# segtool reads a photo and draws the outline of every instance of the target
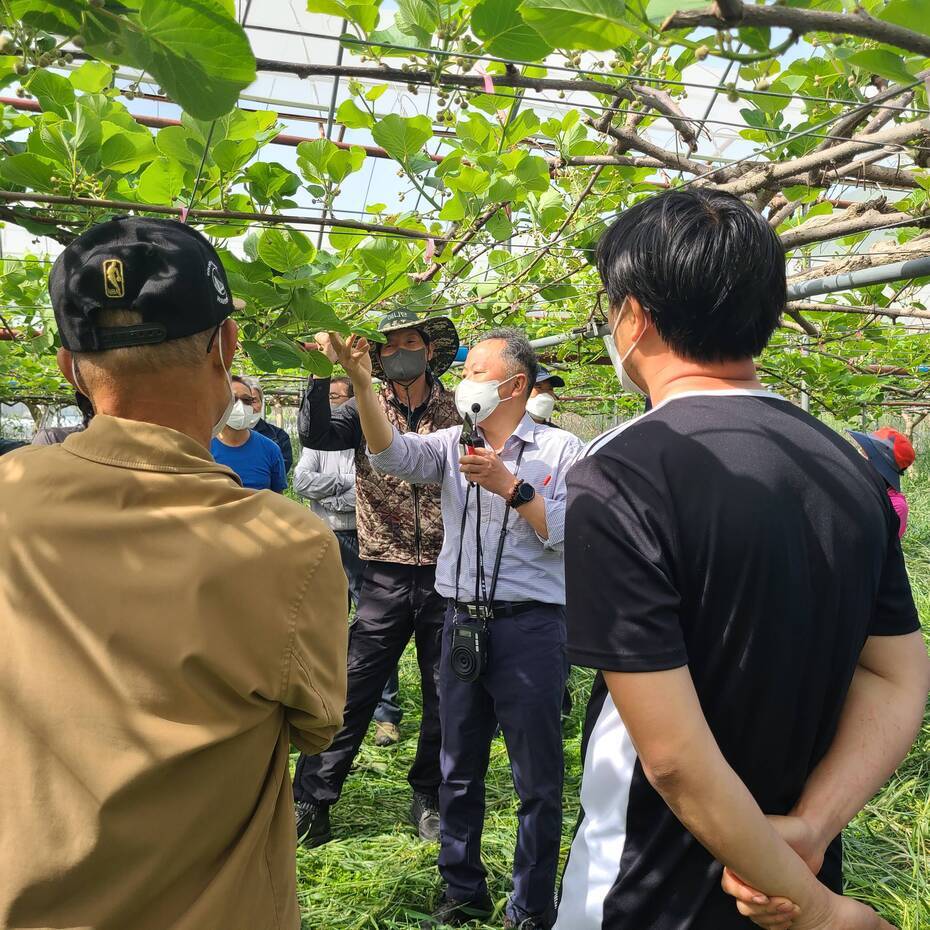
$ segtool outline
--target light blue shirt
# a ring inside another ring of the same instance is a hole
[[[545,505],[549,539],[543,540],[516,509],[509,509],[501,496],[481,489],[481,538],[488,597],[503,517],[510,512],[494,600],[514,602],[533,600],[565,605],[563,550],[567,470],[580,455],[584,444],[573,434],[555,427],[536,423],[525,414],[501,452],[503,463],[513,472],[522,446],[524,451],[517,476],[533,486]],[[467,484],[459,466],[461,426],[454,426],[427,435],[394,432],[391,445],[379,454],[368,454],[375,470],[402,478],[414,484],[441,484],[441,505],[444,527],[443,545],[437,562],[435,589],[446,598],[455,598],[455,578]],[[465,528],[458,597],[463,602],[475,601],[476,563],[476,485],[468,494],[468,510]]]

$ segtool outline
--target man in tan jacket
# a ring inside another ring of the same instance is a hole
[[[214,462],[207,448],[231,406],[228,376],[238,329],[228,316],[233,304],[220,260],[204,236],[174,221],[128,218],[95,226],[72,243],[54,264],[49,287],[62,341],[58,362],[69,381],[91,398],[96,414],[88,429],[57,446],[22,448],[0,461],[0,742],[0,927],[92,930],[297,930],[300,924],[295,883],[295,825],[288,769],[289,745],[313,754],[326,747],[341,724],[346,672],[346,583],[334,534],[306,509],[271,492],[245,490],[230,470]]]

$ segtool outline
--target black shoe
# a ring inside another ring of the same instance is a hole
[[[440,835],[440,825],[438,807],[438,802],[434,798],[415,791],[409,814],[410,822],[417,829],[420,839],[426,842],[437,842]]]
[[[451,898],[444,894],[430,918],[420,922],[420,930],[430,930],[434,928],[446,926],[456,927],[477,920],[487,920],[493,913],[493,903],[487,894],[479,898],[468,901],[461,901]]]
[[[532,917],[528,917],[521,920],[516,920],[511,917],[505,917],[504,924],[504,930],[550,930],[552,924],[549,922],[545,922],[540,918]]]
[[[530,915],[518,908],[510,900],[507,910],[511,912],[515,910],[524,913],[525,917],[517,917],[510,913],[505,915],[503,930],[550,930],[555,922],[556,912],[554,905],[542,914]]]
[[[298,842],[306,848],[314,848],[322,845],[330,841],[332,836],[329,813],[329,805],[322,804],[312,801],[297,801],[295,805],[296,822]]]

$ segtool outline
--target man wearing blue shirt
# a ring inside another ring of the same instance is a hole
[[[250,386],[239,376],[232,376],[232,387],[236,400],[226,424],[220,434],[212,440],[211,451],[216,462],[226,466],[236,473],[245,487],[260,490],[269,489],[281,494],[288,485],[282,451],[274,441],[258,433],[252,428],[261,416],[253,410],[254,397]]]
[[[435,588],[447,600],[439,687],[442,734],[439,868],[447,888],[434,913],[421,927],[458,925],[493,912],[480,851],[485,808],[485,782],[491,742],[498,723],[502,729],[521,806],[513,871],[513,892],[505,910],[504,928],[548,930],[553,920],[553,898],[560,839],[563,768],[560,711],[565,680],[565,610],[563,546],[567,472],[583,444],[571,433],[532,421],[525,407],[539,367],[526,335],[516,329],[496,329],[470,350],[454,399],[465,424],[422,435],[398,432],[386,419],[371,389],[371,364],[366,341],[351,336],[346,343],[330,334],[340,362],[353,381],[359,415],[373,468],[415,484],[440,484],[444,539],[437,563]]]

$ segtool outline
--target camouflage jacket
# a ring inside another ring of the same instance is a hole
[[[439,485],[414,485],[395,477],[376,473],[369,462],[357,408],[354,398],[331,413],[329,403],[329,379],[310,380],[298,416],[298,433],[302,444],[307,448],[324,450],[355,449],[357,510],[356,515],[360,555],[363,559],[416,565],[435,564],[442,544],[443,536]],[[434,377],[427,401],[416,422],[415,432],[425,434],[461,423],[452,394]],[[390,386],[383,383],[378,392],[378,399],[389,421],[401,432],[408,432],[406,408],[397,401]]]

